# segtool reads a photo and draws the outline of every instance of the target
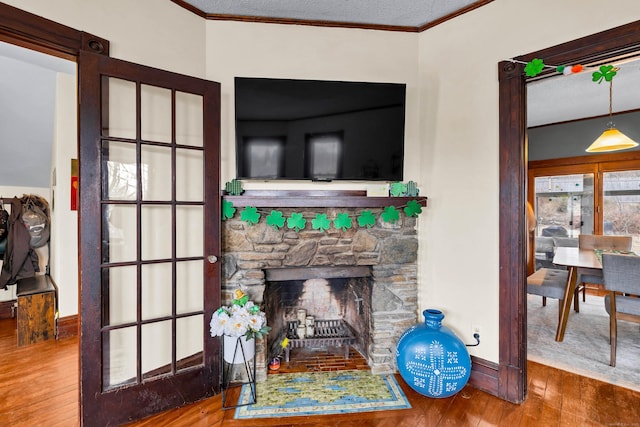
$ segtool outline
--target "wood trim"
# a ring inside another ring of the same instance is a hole
[[[500,188],[499,237],[500,246],[499,277],[500,325],[498,397],[514,402],[522,402],[526,396],[527,373],[526,368],[526,307],[523,303],[525,294],[526,247],[525,217],[526,195],[524,179],[527,175],[526,152],[526,80],[522,64],[504,61],[499,64],[499,161],[500,167],[499,184]],[[534,58],[542,58],[548,64],[587,64],[608,59],[640,50],[640,20],[629,24],[515,58],[525,63]]]
[[[58,319],[57,326],[57,338],[60,339],[77,336],[79,329],[79,317],[76,313],[76,315],[66,316]]]
[[[478,389],[494,395],[498,395],[498,377],[499,365],[493,362],[473,356],[471,356],[472,365],[471,375],[469,381],[470,385]]]
[[[0,320],[7,319],[15,318],[15,315],[13,307],[17,302],[17,300],[13,299],[15,300],[1,301],[0,302]]]
[[[236,15],[210,14],[206,14],[206,20],[231,21],[245,22],[252,23],[265,23],[287,25],[296,25],[322,27],[337,28],[344,28],[372,30],[419,33],[418,27],[400,26],[346,22],[315,20],[307,20],[288,18],[263,17]]]
[[[299,207],[328,208],[369,208],[393,206],[398,207],[405,206],[410,200],[417,200],[423,207],[427,207],[427,198],[423,196],[411,197],[366,197],[366,191],[354,190],[342,190],[329,191],[311,190],[307,191],[293,190],[249,190],[238,196],[223,195],[223,200],[232,202],[234,207],[244,207],[249,206],[271,208],[295,208]]]
[[[492,2],[494,0],[483,0],[477,1],[455,12],[444,16],[438,19],[420,26],[405,26],[374,24],[329,21],[321,20],[311,20],[287,18],[253,16],[222,14],[210,14],[206,13],[183,0],[170,0],[174,3],[208,20],[234,21],[243,22],[281,24],[284,25],[298,25],[324,27],[361,29],[387,31],[402,32],[410,32],[419,33],[480,7]]]
[[[526,245],[527,241],[526,224],[526,155],[527,149],[525,136],[526,128],[526,91],[524,77],[524,65],[503,60],[499,65],[499,110],[500,124],[499,135],[500,193],[499,236],[499,357],[497,397],[516,403],[524,401],[526,392],[526,353],[526,295],[524,286],[526,275]]]
[[[109,55],[109,43],[106,39],[74,29],[3,3],[0,3],[0,40],[56,56],[75,61],[81,49],[104,55]]]
[[[536,169],[550,167],[566,167],[572,165],[602,163],[630,161],[640,161],[640,151],[626,151],[628,152],[606,153],[594,155],[589,155],[561,158],[549,159],[530,161],[528,164],[529,169]]]

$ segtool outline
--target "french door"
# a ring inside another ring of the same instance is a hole
[[[219,350],[217,342],[209,336],[208,324],[213,312],[220,304],[220,267],[219,188],[220,84],[126,62],[82,51],[79,58],[80,110],[80,193],[79,197],[81,300],[80,379],[81,423],[90,426],[117,425],[218,393],[219,377]]]

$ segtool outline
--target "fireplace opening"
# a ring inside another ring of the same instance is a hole
[[[371,305],[372,283],[370,267],[308,267],[306,268],[282,268],[265,270],[266,284],[264,294],[264,304],[268,323],[272,328],[267,344],[268,360],[280,355],[283,362],[293,363],[313,358],[324,357],[328,360],[339,356],[344,359],[359,358],[361,364],[368,360],[371,341]],[[287,349],[283,350],[281,344],[285,336],[290,341]]]

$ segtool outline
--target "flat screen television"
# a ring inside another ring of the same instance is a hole
[[[277,180],[315,180],[320,181],[345,180],[399,181],[403,179],[406,85],[396,83],[353,82],[235,77],[235,116],[237,175],[238,179]]]

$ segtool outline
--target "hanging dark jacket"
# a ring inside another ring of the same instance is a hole
[[[31,247],[30,242],[31,236],[21,219],[22,215],[22,202],[15,196],[11,202],[11,213],[9,219],[9,227],[6,248],[3,261],[2,269],[0,272],[0,288],[6,289],[6,286],[14,283],[21,278],[32,277],[39,271],[39,259],[35,250]]]

